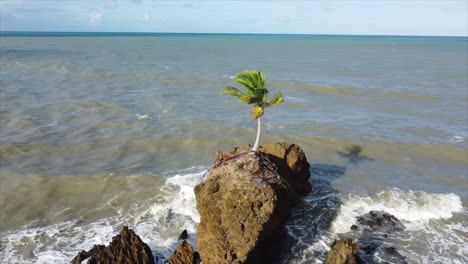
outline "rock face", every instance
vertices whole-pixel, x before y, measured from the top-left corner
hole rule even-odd
[[[288,181],[290,185],[298,195],[306,195],[311,191],[312,187],[308,181],[310,177],[310,165],[308,162],[304,152],[301,147],[295,144],[285,143],[268,143],[259,147],[258,151],[269,159],[280,175]],[[215,163],[215,165],[220,163],[238,154],[251,150],[251,145],[245,145],[241,147],[232,149],[229,154],[224,154],[218,151]]]
[[[194,251],[192,245],[191,247],[190,243],[185,240],[177,247],[177,248],[173,254],[171,256],[169,260],[169,264],[197,264],[201,263],[201,261],[198,252]]]
[[[346,240],[339,240],[334,242],[330,251],[324,263],[325,264],[360,264],[364,262],[357,255],[360,247],[349,239]]]
[[[361,229],[367,232],[376,232],[374,231],[385,233],[389,233],[397,231],[401,231],[405,229],[405,226],[401,222],[401,221],[394,216],[385,212],[381,211],[371,211],[368,213],[357,217],[357,225],[354,225],[350,228],[353,230]]]
[[[201,220],[198,229],[198,246],[203,263],[208,264],[237,263],[271,263],[280,250],[272,250],[272,246],[277,246],[284,234],[284,223],[291,207],[295,202],[299,194],[304,194],[310,191],[311,187],[307,180],[310,175],[308,170],[309,166],[302,150],[299,146],[284,144],[269,144],[261,148],[258,154],[244,151],[247,147],[232,150],[230,155],[218,154],[215,165],[205,176],[205,181],[195,187],[197,206],[201,216]]]
[[[102,245],[96,245],[89,251],[82,251],[72,260],[71,264],[79,264],[84,260],[88,259],[87,264],[123,264],[127,263],[144,264],[154,264],[154,259],[151,251],[147,244],[144,243],[132,230],[125,226],[124,225],[119,235],[113,237],[111,243],[106,247]]]

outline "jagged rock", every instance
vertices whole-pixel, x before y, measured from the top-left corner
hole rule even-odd
[[[272,245],[278,246],[284,238],[284,223],[289,214],[289,210],[296,201],[297,193],[303,193],[305,189],[295,187],[294,180],[304,182],[303,178],[308,178],[304,171],[309,165],[301,149],[297,145],[277,144],[272,144],[276,154],[265,154],[264,150],[273,148],[260,148],[260,153],[244,152],[240,149],[236,149],[229,155],[218,154],[217,161],[212,169],[206,174],[204,182],[196,186],[195,191],[197,206],[201,216],[198,232],[198,248],[204,264],[243,263],[268,263],[272,259],[279,259],[280,249],[271,250]],[[268,161],[270,157],[278,157],[272,161]],[[284,175],[277,172],[282,170]],[[293,166],[287,169],[288,164]]]
[[[337,240],[332,243],[331,249],[327,256],[327,257],[323,263],[326,264],[359,264],[364,263],[357,254],[359,250],[359,246],[357,244],[353,243],[351,239],[347,239],[345,240]]]
[[[78,253],[78,254],[71,262],[71,264],[80,264],[90,256],[87,251],[83,250],[82,251]]]
[[[384,233],[389,233],[397,231],[401,231],[405,229],[405,226],[401,222],[401,221],[394,216],[383,211],[370,211],[370,212],[361,216],[357,217],[357,221],[356,225],[352,225],[352,230],[354,230],[361,229],[367,232],[374,232],[376,231]],[[353,226],[357,228],[353,229]]]
[[[151,251],[147,244],[144,243],[132,230],[125,226],[124,225],[119,235],[113,237],[111,243],[106,247],[102,245],[96,245],[89,251],[82,251],[72,260],[71,264],[79,264],[84,260],[88,259],[87,264],[123,264],[127,263],[142,264],[154,264],[154,259]]]
[[[182,233],[178,236],[178,240],[184,240],[188,238],[188,234],[187,230],[184,229]]]
[[[192,245],[191,247],[190,243],[185,240],[177,247],[177,248],[174,253],[173,253],[169,259],[169,264],[197,264],[201,263],[200,257],[198,253],[199,252],[194,251]]]
[[[295,144],[285,143],[268,143],[259,147],[258,151],[266,156],[272,163],[275,168],[282,177],[285,178],[298,195],[307,195],[312,190],[312,186],[308,181],[310,177],[310,165],[308,162],[304,152],[301,147]],[[245,145],[241,147],[232,149],[228,155],[218,151],[215,161],[215,166],[225,160],[235,157],[240,153],[245,153],[251,149],[251,145]]]

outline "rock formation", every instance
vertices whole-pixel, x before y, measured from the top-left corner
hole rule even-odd
[[[203,263],[208,264],[237,263],[269,263],[271,259],[277,258],[279,241],[284,238],[284,223],[291,207],[296,201],[298,196],[308,193],[311,189],[308,179],[310,175],[308,162],[301,148],[293,144],[279,143],[266,145],[259,149],[259,153],[248,152],[248,147],[236,148],[228,155],[218,153],[215,165],[205,176],[204,182],[196,186],[195,191],[197,206],[201,216],[201,220],[198,229],[198,246]],[[271,246],[276,246],[274,251]]]
[[[361,252],[360,253],[360,258],[366,262],[373,262],[375,255],[379,256],[380,261],[387,263],[398,263],[402,264],[407,263],[404,256],[398,253],[397,249],[394,247],[385,247],[383,242],[388,238],[391,233],[401,231],[405,229],[405,227],[401,222],[401,221],[394,216],[384,211],[371,211],[356,218],[356,223],[350,227],[352,231],[356,231],[361,230],[360,236],[358,240]]]
[[[174,253],[173,253],[169,259],[169,264],[199,264],[201,261],[198,252],[194,251],[192,245],[191,247],[190,243],[185,240],[177,247],[177,248]]]
[[[258,151],[269,159],[274,167],[281,176],[288,181],[291,186],[298,195],[306,195],[311,191],[312,187],[308,181],[310,176],[310,166],[304,152],[301,147],[295,144],[285,143],[268,143],[259,147]],[[252,146],[248,145],[245,145],[241,147],[232,149],[229,154],[224,154],[218,151],[215,161],[215,165],[219,164],[223,161],[250,150]]]
[[[366,232],[376,232],[389,233],[397,231],[401,231],[405,229],[405,226],[401,222],[401,221],[394,216],[385,212],[381,211],[371,211],[368,213],[357,217],[357,223],[351,226],[351,230],[356,230],[360,229]]]
[[[351,239],[344,240],[338,240],[333,242],[331,249],[326,258],[323,264],[359,264],[364,263],[357,254],[359,250],[359,246],[357,244],[353,243]]]
[[[151,251],[147,244],[144,243],[132,230],[125,226],[124,225],[119,235],[113,237],[111,243],[106,247],[103,245],[95,245],[90,251],[82,251],[70,262],[73,264],[79,264],[88,258],[87,264],[123,264],[127,263],[142,264],[154,264],[154,259]]]

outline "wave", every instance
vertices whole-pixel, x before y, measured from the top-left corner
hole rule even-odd
[[[379,192],[374,195],[362,194],[351,194],[341,197],[336,216],[331,220],[329,229],[319,231],[315,240],[302,246],[302,250],[296,253],[296,259],[292,263],[320,263],[326,258],[326,253],[330,250],[329,245],[336,239],[350,238],[361,243],[370,243],[367,241],[374,241],[374,245],[380,244],[381,247],[392,247],[396,249],[404,263],[466,263],[466,253],[468,249],[468,238],[464,235],[468,231],[468,227],[464,221],[468,215],[462,204],[461,198],[453,193],[431,193],[420,191],[406,191],[396,188],[391,188]],[[373,210],[387,212],[397,217],[406,226],[405,230],[384,236],[377,234],[368,234],[352,232],[350,226],[356,222],[356,218]],[[371,258],[371,263],[400,263],[383,252],[376,252]]]
[[[6,200],[8,206],[2,205],[2,222],[11,227],[0,232],[0,258],[9,263],[63,263],[69,261],[81,250],[90,248],[95,244],[107,244],[123,225],[128,225],[148,244],[162,264],[176,247],[178,234],[184,229],[188,230],[190,243],[196,246],[196,231],[200,218],[196,205],[193,189],[203,178],[206,168],[198,166],[156,175],[150,173],[130,175],[108,174],[85,176],[30,176],[23,182],[9,182],[2,176],[2,194],[6,197],[22,197],[22,199]],[[463,263],[463,256],[467,250],[468,240],[464,235],[468,230],[464,220],[467,215],[459,196],[452,193],[432,193],[420,191],[405,191],[397,188],[385,189],[372,195],[352,193],[346,196],[341,196],[331,182],[345,173],[345,167],[314,164],[311,171],[314,191],[292,210],[293,220],[287,222],[287,228],[294,244],[286,263],[320,263],[325,257],[333,240],[350,234],[350,226],[356,221],[356,217],[372,210],[381,210],[393,214],[403,222],[407,229],[384,242],[386,246],[393,246],[411,263],[427,263],[442,262]],[[21,213],[20,208],[26,204],[25,211],[35,211],[36,215],[29,215],[30,222],[15,224],[4,220],[18,219],[11,212]]]
[[[119,231],[122,225],[127,225],[134,230],[153,250],[153,254],[163,261],[172,253],[176,246],[178,236],[183,229],[188,229],[190,243],[196,246],[196,237],[195,233],[199,220],[199,216],[195,206],[194,187],[202,178],[206,170],[201,167],[194,167],[183,171],[184,174],[177,174],[167,178],[149,174],[143,175],[98,175],[90,177],[74,177],[74,180],[67,177],[58,181],[70,186],[64,191],[71,192],[61,198],[45,201],[46,197],[41,198],[35,205],[46,203],[46,210],[55,211],[55,215],[61,215],[73,213],[61,221],[56,217],[39,214],[34,221],[25,224],[12,231],[6,231],[0,232],[0,258],[7,263],[63,263],[68,262],[81,250],[88,250],[95,244],[107,244]],[[57,190],[56,182],[58,177],[52,177],[48,179],[41,178],[32,181],[29,188],[22,186],[17,187],[26,191],[36,189],[36,193],[50,193]],[[75,205],[67,205],[59,209],[57,205],[64,204],[63,197],[67,197],[68,201],[75,200]],[[47,218],[55,220],[51,223],[45,223],[40,220]],[[112,188],[113,191],[105,190],[98,191],[99,188]],[[90,193],[99,195],[89,197]],[[29,208],[34,211],[39,208]],[[38,185],[38,181],[43,183]],[[93,187],[97,185],[102,187]]]
[[[290,80],[272,80],[269,85],[275,89],[311,91],[316,94],[326,96],[331,96],[344,95],[376,98],[380,99],[385,98],[396,100],[430,102],[435,101],[439,98],[435,96],[423,93],[413,91],[403,90],[396,91],[382,90],[358,87],[346,86],[336,86],[315,84],[302,81]]]
[[[458,195],[451,193],[446,194],[428,193],[421,191],[409,191],[405,192],[396,188],[378,192],[375,196],[363,196],[352,194],[344,200],[338,216],[334,221],[332,225],[332,231],[336,233],[343,233],[349,231],[350,223],[353,223],[357,217],[371,211],[385,211],[395,216],[402,221],[408,227],[416,230],[420,228],[422,224],[426,223],[433,219],[448,219],[452,217],[454,213],[463,211],[462,201]]]

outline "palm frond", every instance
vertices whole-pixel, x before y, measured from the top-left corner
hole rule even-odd
[[[279,104],[282,104],[284,101],[283,95],[282,93],[278,93],[274,95],[274,96],[269,103],[270,107],[271,106]]]
[[[228,95],[238,97],[240,100],[243,97],[248,96],[245,93],[234,87],[224,87],[224,91],[221,93],[224,95]]]
[[[243,86],[245,90],[248,94],[253,96],[255,93],[255,84],[250,77],[250,76],[247,71],[244,71],[244,72],[237,74],[235,80]]]
[[[254,104],[256,100],[255,99],[255,98],[249,95],[244,96],[239,98],[242,102],[249,104]]]
[[[265,87],[265,89],[262,89],[262,94],[261,98],[262,104],[267,104],[268,102],[268,91]]]

